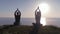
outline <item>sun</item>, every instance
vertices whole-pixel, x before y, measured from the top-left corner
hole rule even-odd
[[[41,11],[42,16],[43,15],[47,13],[50,7],[49,6],[47,3],[41,3],[39,4],[39,8]]]

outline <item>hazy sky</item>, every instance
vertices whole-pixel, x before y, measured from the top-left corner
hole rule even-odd
[[[43,2],[48,4],[50,7],[49,11],[48,12],[45,16],[45,17],[52,18],[60,18],[60,0],[0,0],[0,17],[14,17],[14,13],[17,8],[19,8],[20,12],[21,10],[22,16],[22,17],[26,18],[24,17],[34,17],[34,12],[38,5],[38,4],[43,3]]]

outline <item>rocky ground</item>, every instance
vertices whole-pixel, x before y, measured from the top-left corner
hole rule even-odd
[[[23,26],[25,25],[19,26],[7,25],[3,25],[5,26],[0,26],[0,34],[29,34],[32,30],[33,26]],[[60,34],[60,28],[53,26],[42,26],[39,30],[38,34]]]

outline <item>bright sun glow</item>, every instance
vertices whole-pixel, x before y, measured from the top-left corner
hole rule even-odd
[[[44,27],[46,24],[46,18],[41,18],[41,23]]]
[[[46,14],[47,13],[49,9],[49,5],[46,3],[41,3],[40,5],[39,3],[39,8],[41,11],[42,15]]]
[[[40,3],[39,6],[40,11],[41,9],[41,13],[42,17],[45,15],[47,14],[45,13],[48,13],[50,7],[49,6],[47,3]],[[41,23],[44,27],[46,24],[46,18],[41,18]]]

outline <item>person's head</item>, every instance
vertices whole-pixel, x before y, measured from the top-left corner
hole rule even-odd
[[[40,12],[37,12],[37,15],[40,15]]]
[[[18,11],[17,14],[18,16]]]

